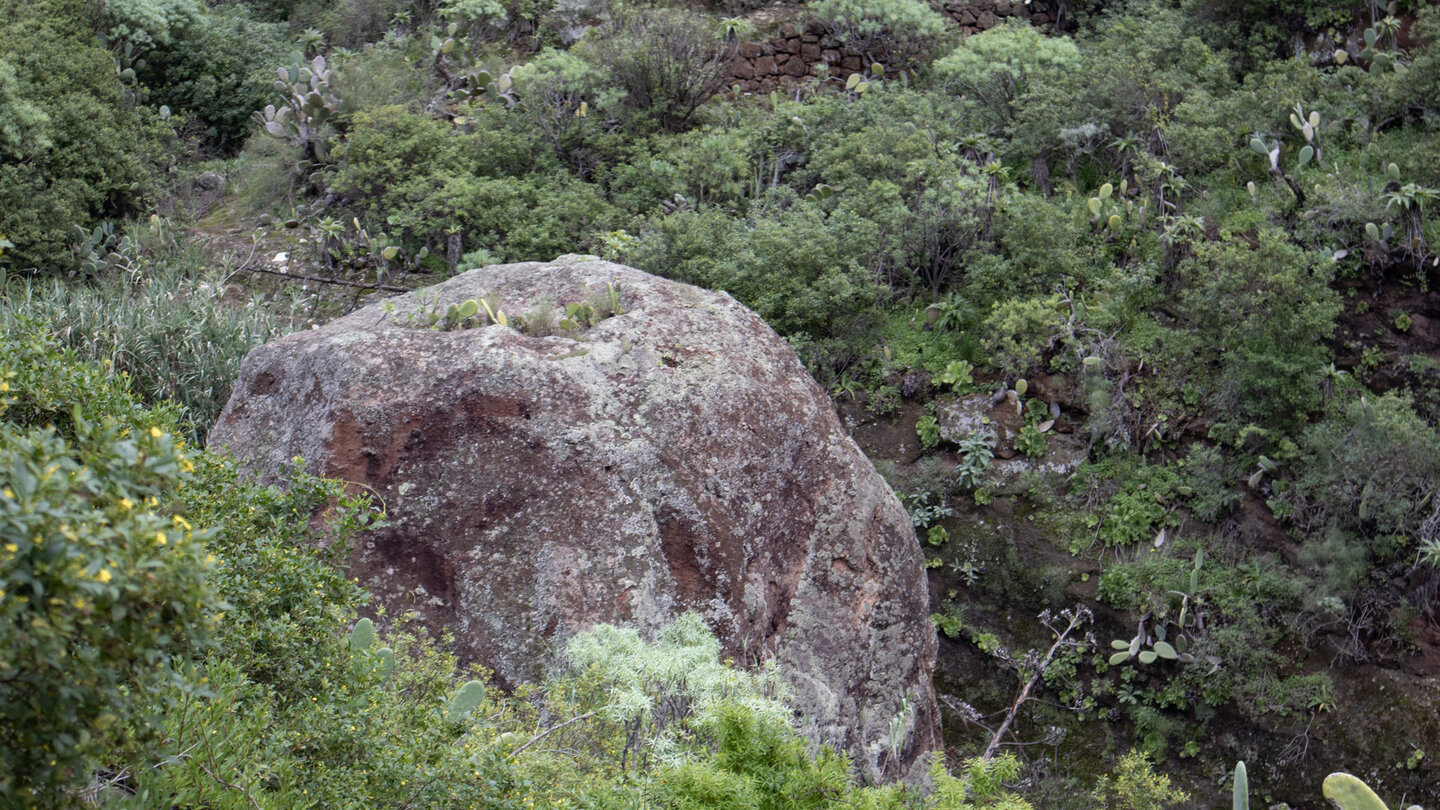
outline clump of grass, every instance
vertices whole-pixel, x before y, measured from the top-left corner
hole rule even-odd
[[[129,375],[134,389],[149,405],[169,401],[182,408],[193,441],[202,442],[228,400],[245,354],[251,349],[295,329],[301,323],[294,305],[288,314],[279,314],[253,299],[244,304],[227,304],[223,300],[228,287],[224,276],[156,262],[137,273],[110,276],[86,283],[12,278],[0,291],[0,328],[10,331],[24,318],[43,323],[60,341],[76,350],[83,359],[103,363],[115,374]]]

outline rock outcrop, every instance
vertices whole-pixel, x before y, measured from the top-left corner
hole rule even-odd
[[[383,499],[390,522],[355,549],[351,569],[392,610],[414,609],[455,634],[462,659],[481,662],[508,684],[535,679],[568,636],[595,623],[614,622],[652,631],[684,611],[700,611],[738,662],[774,657],[791,685],[810,737],[835,744],[871,779],[915,776],[940,744],[931,678],[936,652],[921,552],[903,507],[839,424],[828,399],[788,346],[754,314],[730,298],[589,257],[566,256],[549,263],[524,263],[480,269],[253,350],[209,442],[257,473],[276,473],[297,455],[315,472],[369,487]],[[470,299],[486,299],[528,322],[527,333],[500,324],[440,331],[429,327],[429,315]],[[568,303],[590,302],[603,315],[614,285],[624,313],[550,336]],[[896,752],[889,747],[892,718],[907,717],[906,739]]]

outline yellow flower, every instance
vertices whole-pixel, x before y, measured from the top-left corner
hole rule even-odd
[[[10,543],[5,546],[5,550],[9,553],[13,554],[18,552],[18,547],[15,543]]]
[[[175,525],[188,531],[192,530],[192,526],[184,518],[179,515],[174,515],[172,519]]]
[[[156,532],[155,539],[158,545],[166,545],[168,541],[166,535],[162,532]]]
[[[159,505],[158,498],[151,496],[153,497],[148,498],[146,502],[147,506],[152,508]]]
[[[132,510],[134,506],[134,502],[127,498],[122,497],[119,501],[119,505],[126,511]]]
[[[187,473],[193,472],[195,468],[193,463],[187,458],[181,456],[180,465],[183,471]]]
[[[108,583],[112,578],[111,572],[107,569],[101,569],[97,575],[97,579],[102,583]]]
[[[163,437],[164,433],[157,427],[152,426],[150,430],[150,434],[152,438],[158,439]]]
[[[0,392],[8,392],[10,389],[8,382],[0,381]]]
[[[5,498],[12,499],[14,498],[14,494],[12,490],[7,487],[0,492]]]

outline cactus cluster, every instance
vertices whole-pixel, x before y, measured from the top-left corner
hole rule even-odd
[[[1306,165],[1313,159],[1319,159],[1321,155],[1315,138],[1318,132],[1321,120],[1319,112],[1313,110],[1306,114],[1301,103],[1297,103],[1290,116],[1290,121],[1293,127],[1301,133],[1305,143],[1299,150],[1292,168],[1298,170]],[[1279,171],[1281,144],[1275,139],[1269,147],[1260,136],[1256,135],[1249,141],[1250,148],[1258,155],[1268,158],[1272,174]]]
[[[349,637],[349,647],[356,657],[369,662],[378,672],[382,682],[389,679],[394,669],[394,652],[389,646],[383,646],[371,651],[377,637],[372,620],[368,618],[361,618],[354,626]]]
[[[870,67],[870,74],[868,78],[860,73],[851,73],[846,80],[846,90],[852,94],[852,98],[858,98],[863,96],[873,83],[883,79],[885,69],[882,63],[873,63]]]
[[[503,73],[496,77],[487,70],[481,69],[473,69],[456,75],[456,85],[450,92],[450,96],[457,101],[480,101],[484,100],[503,101],[509,109],[516,104],[517,99],[513,92],[513,81],[509,72]],[[577,111],[577,115],[584,116],[588,106],[582,101],[582,109]]]
[[[1258,134],[1252,135],[1248,147],[1255,153],[1268,161],[1267,173],[1278,184],[1282,182],[1290,188],[1295,197],[1297,206],[1303,206],[1307,197],[1290,172],[1297,172],[1313,160],[1320,160],[1322,156],[1317,138],[1321,124],[1320,112],[1312,110],[1307,113],[1301,103],[1297,103],[1289,116],[1290,123],[1301,135],[1303,142],[1290,163],[1289,172],[1281,165],[1282,142],[1277,138],[1271,140],[1269,144]],[[1252,181],[1246,185],[1253,199],[1257,197],[1257,190]]]
[[[285,101],[278,107],[272,104],[252,115],[269,136],[286,141],[302,149],[304,157],[297,166],[301,173],[308,173],[329,159],[329,143],[334,131],[331,123],[340,106],[340,100],[332,88],[334,74],[323,56],[317,56],[308,63],[278,68],[274,88],[285,95]]]
[[[450,304],[442,314],[437,310],[430,311],[426,316],[429,327],[442,331],[461,330],[493,323],[505,326],[509,326],[509,319],[497,303],[493,304],[487,300],[473,298],[457,303]],[[485,314],[483,319],[480,314],[482,307]]]
[[[1232,810],[1249,810],[1249,795],[1247,770],[1244,761],[1237,761],[1234,772],[1232,791]]]
[[[1364,781],[1348,773],[1336,772],[1327,776],[1322,783],[1322,795],[1341,810],[1387,810],[1387,806]],[[1247,771],[1244,761],[1238,761],[1235,768],[1232,785],[1232,810],[1249,810],[1249,792]],[[1406,810],[1423,810],[1417,805],[1411,805]]]
[[[1399,29],[1399,21],[1392,17],[1388,17],[1374,26],[1367,28],[1364,32],[1365,47],[1361,51],[1360,57],[1370,62],[1370,71],[1375,74],[1392,68],[1395,64],[1394,55],[1379,48],[1382,31],[1393,41],[1394,35]]]
[[[1189,641],[1186,632],[1189,627],[1201,628],[1201,621],[1198,615],[1191,612],[1192,601],[1198,603],[1200,596],[1199,574],[1204,560],[1203,550],[1197,550],[1189,577],[1189,591],[1171,591],[1181,598],[1181,606],[1174,625],[1176,631],[1173,641],[1167,640],[1169,633],[1163,616],[1155,622],[1153,630],[1146,626],[1151,617],[1149,613],[1141,618],[1136,635],[1129,640],[1115,639],[1110,643],[1114,652],[1108,661],[1114,667],[1133,659],[1146,666],[1160,660],[1177,661],[1188,664],[1201,659],[1188,651]],[[1211,665],[1210,674],[1218,670],[1222,660],[1213,656],[1204,656],[1204,660]]]
[[[607,283],[605,290],[585,301],[568,303],[558,321],[548,314],[548,309],[520,315],[508,315],[500,306],[497,296],[491,295],[450,304],[441,310],[438,298],[430,300],[428,308],[412,314],[405,320],[405,325],[420,325],[436,331],[457,331],[493,324],[515,328],[533,336],[553,335],[556,328],[565,332],[579,332],[594,326],[607,318],[625,313],[620,291],[614,283]]]
[[[1118,189],[1109,182],[1102,184],[1095,195],[1087,199],[1086,206],[1090,214],[1090,222],[1097,228],[1104,227],[1113,232],[1118,231],[1129,217],[1137,213],[1135,204],[1129,199],[1130,186],[1127,180],[1121,179]],[[1144,218],[1144,205],[1139,208],[1139,217]]]
[[[833,197],[844,189],[823,183],[818,185],[807,194],[804,199],[808,202],[818,204],[822,203]]]
[[[436,73],[444,82],[449,98],[456,102],[504,101],[508,110],[518,101],[513,93],[513,81],[509,71],[496,77],[489,71],[474,65],[463,49],[458,22],[450,22],[442,33],[432,34],[429,42],[432,64]],[[456,124],[464,124],[466,120],[463,116],[454,116]],[[583,104],[577,114],[584,117],[587,105]],[[457,66],[457,54],[461,57]]]

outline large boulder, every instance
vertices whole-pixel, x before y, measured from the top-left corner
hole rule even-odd
[[[454,633],[460,658],[483,663],[508,685],[536,678],[568,636],[602,621],[653,630],[685,611],[700,611],[738,662],[749,663],[774,657],[792,688],[808,734],[849,753],[862,773],[877,780],[916,776],[940,741],[931,677],[936,653],[922,556],[905,510],[838,422],[829,401],[785,342],[734,299],[590,257],[566,256],[555,261],[487,267],[257,348],[246,358],[239,383],[210,437],[210,448],[226,450],[257,474],[278,473],[299,455],[311,471],[364,486],[383,499],[390,525],[369,535],[354,552],[350,570],[393,611],[413,609]],[[476,325],[484,313],[457,329],[432,329],[429,318],[471,298],[498,303],[512,325]],[[566,304],[588,302],[602,316],[616,290],[623,314],[556,332]],[[891,720],[906,717],[905,740],[892,752]]]

